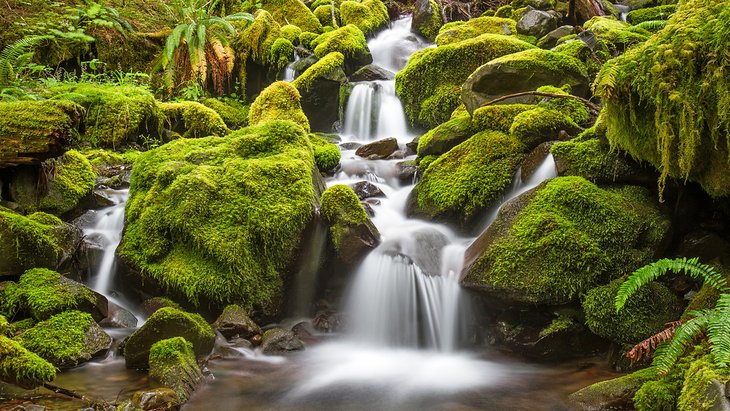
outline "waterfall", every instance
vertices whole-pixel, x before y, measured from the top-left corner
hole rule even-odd
[[[344,134],[348,136],[353,136],[357,140],[369,140],[371,135],[372,125],[372,113],[373,99],[375,92],[375,87],[374,83],[361,83],[354,86],[349,97],[345,117],[345,123]]]
[[[295,52],[294,55],[294,60],[286,66],[283,76],[282,80],[287,82],[291,82],[292,81],[296,78],[296,73],[297,75],[295,68],[294,68],[296,64],[300,59],[299,55]]]
[[[103,250],[101,261],[98,268],[91,276],[92,288],[102,294],[109,294],[111,281],[115,271],[115,252],[121,240],[122,232],[124,225],[124,210],[129,191],[127,188],[122,190],[109,190],[110,199],[115,203],[111,206],[102,210],[93,212],[94,217],[89,227],[84,228],[84,236],[91,237],[100,240]]]

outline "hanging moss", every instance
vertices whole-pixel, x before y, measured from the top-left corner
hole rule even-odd
[[[368,34],[387,25],[389,21],[388,11],[384,3],[380,0],[361,0],[357,1],[343,1],[339,7],[343,24],[348,25],[352,24],[358,27],[364,34]]]
[[[626,14],[626,21],[634,25],[647,21],[664,20],[668,20],[678,7],[673,4],[670,5],[666,5],[654,7],[644,8],[633,10]]]
[[[641,46],[630,49],[623,55],[607,63],[596,81],[596,91],[604,100],[608,139],[613,146],[625,151],[638,160],[649,162],[661,172],[659,187],[663,189],[669,177],[699,182],[711,196],[718,197],[730,194],[730,186],[726,177],[730,172],[729,154],[730,136],[730,84],[728,70],[730,59],[726,52],[726,45],[730,36],[730,10],[722,0],[689,0],[681,3],[666,27]]]
[[[440,29],[438,36],[434,39],[438,46],[450,44],[474,38],[482,34],[488,33],[506,35],[516,34],[516,22],[510,18],[490,17],[478,17],[454,26],[449,26],[454,23],[449,23]]]
[[[309,134],[309,138],[312,144],[314,155],[314,159],[318,169],[323,172],[329,172],[335,169],[339,164],[341,157],[341,153],[337,145],[333,144],[314,134]]]
[[[265,88],[251,105],[249,115],[249,124],[255,125],[278,119],[291,121],[302,127],[308,133],[310,128],[308,120],[301,107],[300,101],[301,97],[298,91],[292,84],[282,81],[278,81]]]
[[[473,39],[434,48],[425,49],[415,53],[411,56],[406,67],[396,75],[396,89],[404,105],[405,112],[411,124],[432,128],[447,120],[455,108],[460,105],[459,87],[474,70],[494,58],[535,47],[529,44],[511,37],[493,34],[484,34]],[[431,112],[434,96],[441,101],[449,101],[438,113]],[[446,92],[448,96],[438,95]]]
[[[305,4],[299,0],[262,0],[262,8],[268,11],[280,25],[292,24],[298,27],[303,31],[319,32],[321,29],[321,25],[319,21]]]
[[[654,259],[654,254],[666,235],[670,223],[656,208],[648,192],[642,188],[630,186],[613,189],[601,189],[581,177],[560,177],[548,181],[520,198],[518,212],[500,213],[491,230],[501,233],[480,249],[475,261],[466,270],[465,285],[506,299],[539,304],[559,304],[575,301],[580,294],[621,275],[626,274]]]
[[[338,68],[341,68],[344,62],[344,56],[339,52],[331,52],[320,59],[312,65],[293,81],[290,83],[299,90],[304,91],[308,91],[316,80]]]
[[[239,62],[245,62],[249,58],[260,65],[264,65],[268,64],[271,54],[271,49],[275,40],[281,37],[280,25],[275,20],[273,16],[266,10],[260,9],[254,13],[254,21],[241,30],[234,41],[232,43]],[[244,83],[245,75],[240,81]]]
[[[299,37],[302,33],[302,29],[295,25],[292,24],[288,24],[281,27],[280,30],[281,36],[295,45],[299,44]]]
[[[240,101],[232,99],[224,99],[206,98],[201,101],[202,104],[214,110],[221,118],[225,123],[226,126],[231,129],[237,129],[248,125],[249,106]]]
[[[502,192],[511,185],[513,176],[522,158],[523,145],[513,138],[497,131],[486,131],[477,134],[455,147],[428,166],[421,180],[414,188],[411,195],[415,206],[408,207],[410,213],[435,219],[457,221],[463,225],[471,221],[490,204],[497,200]]]
[[[25,349],[18,343],[4,336],[0,335],[0,380],[4,382],[20,386],[24,388],[31,389],[42,385],[43,383],[53,381],[56,375],[56,368],[48,362],[37,355]]]
[[[328,54],[336,51],[341,53],[346,57],[352,57],[366,53],[370,53],[363,33],[356,25],[348,25],[343,27],[321,35],[311,41],[310,47],[314,49],[315,55],[319,58],[323,58]]]

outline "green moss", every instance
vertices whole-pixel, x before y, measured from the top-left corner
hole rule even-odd
[[[18,285],[13,292],[14,298],[16,298],[21,309],[28,312],[35,320],[44,320],[54,315],[68,310],[77,309],[83,306],[95,306],[96,302],[95,294],[89,289],[77,283],[65,281],[59,273],[48,269],[40,268],[35,268],[27,271],[21,276]]]
[[[200,103],[189,101],[177,102],[161,103],[160,106],[166,118],[166,126],[175,131],[181,133],[184,138],[196,138],[214,135],[220,137],[227,135],[230,131],[218,113],[212,109]]]
[[[502,192],[510,186],[514,174],[522,158],[523,145],[513,138],[497,131],[486,131],[477,134],[457,146],[431,164],[425,171],[423,177],[415,187],[412,195],[416,196],[418,213],[437,219],[455,219],[464,224],[475,217],[488,206],[498,199]]]
[[[16,339],[22,346],[55,365],[61,367],[71,367],[77,365],[80,359],[88,361],[91,357],[90,353],[84,354],[86,348],[87,332],[94,322],[93,318],[87,313],[76,311],[67,311],[51,317],[47,320],[40,322],[33,327],[20,334]]]
[[[539,107],[523,112],[514,117],[514,121],[510,129],[510,134],[526,146],[529,151],[545,141],[556,140],[561,130],[575,130],[579,127],[568,116],[557,110]]]
[[[240,101],[228,98],[219,99],[211,98],[205,98],[201,103],[217,112],[228,128],[235,130],[248,125],[249,106]]]
[[[459,87],[475,69],[494,58],[534,47],[529,44],[511,37],[494,34],[484,34],[473,39],[434,48],[425,49],[415,53],[411,56],[406,67],[396,75],[396,89],[404,105],[405,112],[411,124],[431,128],[445,121],[460,102]],[[440,101],[448,101],[448,107],[442,107],[437,116],[427,110],[432,110],[434,95]],[[439,95],[446,92],[448,96]]]
[[[513,14],[513,10],[514,10],[512,6],[508,4],[509,5],[504,5],[498,8],[495,13],[494,15],[495,17],[506,18],[511,18]]]
[[[267,10],[280,25],[292,24],[298,27],[303,31],[318,32],[322,29],[319,21],[304,3],[299,0],[263,0],[262,5],[263,9]]]
[[[80,152],[88,159],[94,173],[99,174],[103,167],[130,166],[133,164],[140,152],[135,150],[129,150],[122,153],[106,149],[86,149]]]
[[[579,100],[571,98],[555,98],[545,97],[537,106],[559,111],[570,118],[575,123],[581,125],[587,123],[589,119],[589,111],[585,103]],[[553,86],[542,86],[535,91],[557,94],[570,95],[570,87],[560,88]]]
[[[334,19],[333,21],[332,7],[329,3],[325,5],[322,5],[314,9],[314,14],[323,25],[324,26],[335,27],[339,27],[342,23],[341,14],[339,9],[337,8],[334,9]]]
[[[450,119],[444,123],[434,128],[419,138],[417,150],[419,159],[431,155],[440,155],[446,153],[452,148],[466,140],[479,130],[473,124],[472,119],[468,113],[463,113]]]
[[[300,36],[300,42],[303,47],[307,48],[312,49],[311,43],[318,37],[319,37],[319,34],[310,32],[303,32]]]
[[[388,24],[389,20],[388,11],[384,3],[380,0],[367,0],[349,1],[350,0],[341,2],[340,11],[343,24],[348,25],[352,24],[358,27],[363,33],[367,34],[383,27]]]
[[[595,183],[613,182],[622,177],[634,173],[635,169],[617,153],[611,152],[609,147],[597,139],[588,139],[584,141],[578,141],[574,140],[556,143],[551,147],[551,151],[560,165],[562,175],[580,176]]]
[[[196,360],[193,348],[193,344],[187,341],[182,337],[173,337],[173,338],[162,340],[155,343],[151,346],[149,356],[149,375],[151,379],[161,386],[173,389],[176,393],[181,402],[186,402],[190,393],[196,384],[202,380],[202,374]]]
[[[637,343],[648,337],[665,329],[667,322],[677,320],[681,312],[681,301],[666,287],[659,283],[652,283],[642,288],[629,299],[625,307],[617,313],[613,302],[623,279],[618,279],[607,285],[598,287],[589,291],[583,300],[582,304],[586,317],[586,323],[593,333],[620,343]]]
[[[433,42],[439,33],[439,31],[444,24],[440,6],[435,0],[429,0],[431,12],[427,19],[419,22],[415,22],[414,26],[416,33]]]
[[[232,133],[227,138],[180,139],[142,154],[135,164],[126,211],[126,228],[119,254],[175,293],[197,305],[203,297],[222,306],[232,303],[241,303],[248,310],[275,310],[282,283],[281,273],[293,256],[305,227],[310,220],[316,203],[312,177],[314,155],[307,135],[300,126],[289,121],[270,119],[263,124],[248,127]],[[264,122],[263,115],[272,116],[272,112],[262,112],[258,99],[251,108],[253,123]],[[278,87],[286,93],[297,90],[287,83],[279,82],[268,88]],[[282,116],[292,118],[292,114],[281,111]]]
[[[567,316],[561,315],[551,321],[549,325],[540,331],[539,338],[544,338],[554,334],[559,333],[565,331],[569,329],[576,324],[573,319]]]
[[[232,44],[237,55],[237,59],[242,62],[250,59],[260,65],[265,65],[269,63],[273,44],[281,35],[280,25],[275,20],[273,16],[265,10],[260,9],[254,14],[255,18],[253,22],[242,29]],[[245,80],[245,75],[240,80],[242,84]],[[245,66],[240,69],[245,70]]]
[[[419,160],[418,164],[418,168],[424,172],[425,172],[432,163],[439,158],[439,155],[427,155],[425,156]]]
[[[323,172],[328,172],[334,170],[340,162],[341,154],[337,145],[333,144],[314,134],[309,134],[309,138],[312,144],[314,155],[314,159],[318,169]]]
[[[249,124],[254,125],[262,124],[274,120],[288,120],[294,122],[308,132],[310,128],[308,120],[301,107],[300,101],[301,97],[299,92],[292,84],[282,81],[278,81],[265,88],[252,104],[250,108],[249,117]]]
[[[651,33],[644,30],[633,28],[629,24],[612,17],[605,17],[597,16],[592,18],[584,24],[584,28],[588,30],[592,30],[599,38],[620,47],[625,47],[646,41]]]
[[[571,399],[580,403],[593,404],[611,403],[618,398],[623,398],[636,392],[643,384],[656,378],[656,371],[652,366],[620,377],[595,383],[570,395]]]
[[[356,25],[348,25],[343,27],[323,34],[311,41],[310,46],[314,50],[315,54],[318,58],[322,58],[332,52],[338,51],[348,58],[360,55],[369,52],[363,32]]]
[[[673,5],[667,5],[633,10],[627,13],[626,20],[631,24],[635,25],[646,21],[663,20],[668,20],[678,7],[672,4]]]
[[[288,24],[281,27],[280,30],[281,36],[289,41],[294,45],[299,44],[299,38],[302,33],[302,29],[295,25],[291,24]]]
[[[41,385],[45,382],[49,382],[54,380],[56,375],[56,371],[55,367],[34,353],[30,352],[14,341],[4,336],[0,335],[0,380],[11,384],[15,384],[28,389],[34,388]]]
[[[492,228],[503,233],[489,245],[468,270],[464,283],[471,287],[487,287],[506,298],[524,302],[558,304],[573,301],[581,294],[611,279],[627,273],[653,260],[655,249],[662,243],[668,227],[668,221],[660,214],[646,190],[629,186],[618,189],[602,189],[580,177],[560,177],[548,181],[533,192],[522,197],[523,208],[516,214],[498,217]]]
[[[713,380],[717,380],[721,383],[726,383],[730,378],[730,373],[725,369],[718,369],[715,365],[711,355],[706,355],[689,364],[684,375],[684,379],[680,394],[677,399],[677,409],[681,411],[706,411],[712,409],[713,403],[712,399],[706,398],[707,390]]]
[[[44,93],[48,98],[70,100],[86,108],[83,124],[85,129],[82,139],[85,144],[109,148],[113,148],[134,142],[140,134],[157,135],[162,121],[164,117],[152,93],[144,87],[97,84],[93,83],[63,83],[57,86],[49,87]]]
[[[509,35],[516,33],[516,22],[510,18],[492,17],[477,17],[457,26],[448,27],[448,24],[441,29],[435,41],[438,46],[450,44],[470,39],[486,33]]]
[[[701,310],[706,310],[714,308],[719,297],[720,293],[717,289],[707,285],[703,285],[702,287],[690,300],[682,315],[682,319],[690,318],[689,312]]]
[[[6,318],[2,315],[0,315],[0,336],[6,336],[10,335],[11,331],[11,328],[9,323],[8,322],[7,318]]]
[[[321,195],[321,212],[324,219],[330,227],[333,243],[337,251],[340,252],[344,237],[355,227],[368,221],[368,217],[357,196],[349,186],[341,184],[337,184],[330,187]]]
[[[338,68],[341,68],[344,62],[344,56],[339,52],[331,52],[320,59],[312,65],[293,81],[290,83],[296,88],[303,91],[308,91],[317,79],[330,73]]]
[[[634,405],[638,411],[648,411],[652,410],[659,411],[671,411],[676,409],[675,406],[676,384],[670,384],[662,380],[656,381],[649,381],[642,385],[640,389],[636,393],[633,398]]]
[[[59,160],[55,161],[52,170],[51,177],[48,183],[48,190],[46,194],[39,199],[37,209],[50,212],[57,214],[62,214],[75,208],[81,199],[91,193],[94,187],[96,176],[88,159],[82,154],[74,150],[70,150],[63,155]],[[31,206],[31,210],[35,208]]]
[[[25,164],[34,160],[28,154],[44,153],[57,144],[63,145],[71,142],[84,112],[83,107],[68,101],[18,101],[14,102],[0,102],[0,146],[0,164]]]
[[[604,99],[609,142],[639,160],[649,162],[661,172],[659,184],[661,190],[669,177],[698,182],[711,196],[718,197],[730,194],[730,186],[726,177],[730,171],[728,156],[730,121],[727,108],[730,104],[730,77],[727,73],[730,61],[724,45],[730,25],[730,11],[722,0],[692,0],[680,3],[677,10],[665,27],[643,44],[629,50],[623,55],[607,63],[596,81],[596,93]]]
[[[21,333],[35,326],[36,322],[33,318],[27,318],[22,320],[14,322],[10,324],[9,329],[10,335],[16,335]]]
[[[282,37],[276,39],[272,45],[271,50],[271,54],[269,58],[269,62],[278,72],[284,69],[294,57],[294,45],[290,41]]]
[[[473,114],[473,121],[476,128],[480,130],[484,130],[491,129],[509,133],[515,118],[521,113],[535,108],[535,105],[523,104],[509,104],[505,105],[492,105],[481,107],[475,110]]]

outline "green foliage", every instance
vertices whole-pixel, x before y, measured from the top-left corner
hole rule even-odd
[[[67,311],[55,315],[44,321],[39,322],[34,327],[23,332],[16,339],[22,346],[55,365],[61,367],[76,366],[79,357],[84,352],[87,332],[94,322],[93,318],[87,313],[76,311]],[[90,355],[86,359],[90,359]]]
[[[23,348],[20,344],[4,336],[0,335],[0,380],[12,384],[16,384],[22,387],[30,389],[41,385],[45,382],[49,382],[54,380],[56,375],[56,371],[55,367],[37,355]]]
[[[605,115],[608,127],[607,136],[612,146],[626,151],[638,160],[649,162],[660,171],[659,188],[663,189],[669,177],[698,181],[710,195],[717,197],[730,194],[730,185],[725,177],[730,171],[728,163],[730,119],[730,81],[727,73],[730,62],[725,46],[730,30],[730,11],[722,0],[691,0],[682,2],[664,29],[640,46],[633,48],[605,65],[594,85],[596,93],[605,101]]]
[[[454,23],[449,23],[441,28],[435,41],[438,46],[446,45],[470,39],[486,33],[509,35],[516,33],[516,22],[510,18],[492,17],[478,17],[457,25],[451,25]]]
[[[540,331],[539,338],[544,338],[554,334],[562,332],[568,330],[576,324],[574,320],[567,316],[561,315],[554,319],[553,319],[549,325]]]
[[[425,49],[415,53],[411,56],[406,67],[396,75],[396,89],[404,105],[405,112],[411,124],[432,128],[447,120],[454,109],[460,105],[460,86],[475,69],[497,57],[535,47],[512,37],[494,34],[484,34],[475,38],[448,45]],[[449,104],[442,105],[438,113],[433,112],[434,102],[432,98]]]
[[[319,34],[310,32],[303,32],[300,36],[300,42],[303,47],[310,49],[312,49],[311,43],[318,37],[319,37]]]
[[[288,120],[294,122],[308,132],[310,128],[308,120],[306,116],[302,110],[300,101],[301,96],[298,90],[290,83],[283,81],[278,81],[265,88],[252,104],[250,108],[249,117],[249,124],[254,125],[265,123],[274,120]]]
[[[271,14],[276,21],[281,25],[291,24],[297,26],[303,31],[316,32],[320,32],[322,27],[320,22],[303,2],[299,0],[262,0],[262,7]]]
[[[188,101],[183,102],[165,103],[161,103],[160,107],[165,115],[168,127],[175,131],[179,130],[184,138],[196,138],[214,135],[221,137],[227,135],[230,131],[223,120],[216,111],[200,103]]]
[[[323,58],[327,55],[336,51],[341,53],[348,58],[361,55],[361,54],[370,53],[363,33],[356,25],[347,25],[340,28],[323,34],[311,41],[310,46],[314,51],[317,58]]]
[[[339,52],[331,52],[320,59],[306,70],[290,84],[302,91],[308,91],[317,79],[330,73],[338,68],[341,68],[344,62],[344,56]]]
[[[58,273],[49,269],[35,268],[26,271],[20,278],[18,285],[12,291],[11,298],[16,300],[20,310],[28,312],[36,320],[45,320],[56,314],[69,310],[78,309],[83,306],[92,307],[96,304],[96,296],[91,290],[80,284],[67,281],[63,281],[63,277]]]
[[[341,2],[340,7],[341,18],[344,25],[356,25],[365,35],[388,24],[389,20],[388,11],[384,3],[380,0],[350,0]]]
[[[254,14],[255,18],[254,21],[240,32],[234,41],[233,46],[239,62],[244,62],[249,59],[261,65],[268,64],[271,54],[271,49],[275,40],[281,37],[280,25],[276,22],[271,14],[265,10],[259,10]],[[239,74],[239,81],[243,84],[246,77]]]
[[[445,153],[457,145],[465,141],[479,130],[473,123],[472,119],[467,112],[453,117],[449,120],[432,129],[419,138],[417,150],[419,159],[430,155],[440,155]]]
[[[323,172],[328,172],[334,170],[340,162],[341,157],[341,153],[337,145],[333,144],[314,134],[309,134],[309,138],[313,148],[315,164],[316,164],[318,169]]]

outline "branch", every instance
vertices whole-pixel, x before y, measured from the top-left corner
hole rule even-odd
[[[85,396],[76,392],[57,386],[53,385],[49,383],[43,383],[43,387],[56,393],[65,395],[74,398],[86,401],[90,399]]]
[[[593,103],[586,99],[577,96],[565,94],[561,94],[545,92],[533,91],[527,91],[503,96],[480,105],[480,107],[488,106],[507,99],[517,97],[525,96],[530,95],[546,97],[559,98],[566,98],[575,99],[579,100],[585,104],[594,114],[599,115],[601,108],[597,105]]]

